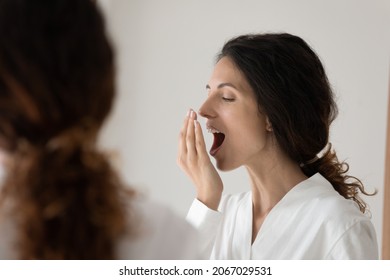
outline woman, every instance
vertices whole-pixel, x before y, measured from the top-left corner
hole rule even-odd
[[[251,191],[233,195],[222,195],[223,183],[208,157],[201,128],[198,122],[196,113],[191,110],[185,120],[180,136],[178,163],[192,180],[196,188],[197,195],[186,218],[200,230],[204,253],[214,259],[378,259],[376,235],[369,218],[365,214],[368,207],[358,194],[367,194],[360,180],[346,174],[349,165],[338,160],[328,141],[330,125],[337,115],[337,107],[323,67],[317,55],[301,38],[288,34],[259,34],[239,36],[227,42],[220,53],[212,75],[207,86],[208,96],[198,113],[207,119],[207,130],[214,134],[214,141],[209,154],[215,158],[218,170],[226,171],[245,166],[251,181]]]
[[[166,259],[197,258],[194,230],[166,208],[147,201],[124,186],[111,166],[105,154],[99,150],[96,143],[99,131],[111,109],[115,94],[114,83],[115,76],[113,52],[106,36],[104,22],[94,2],[90,0],[0,0],[0,145],[5,176],[0,193],[0,259]]]

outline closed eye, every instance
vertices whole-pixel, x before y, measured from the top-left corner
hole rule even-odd
[[[222,97],[222,101],[223,100],[227,102],[232,102],[236,100],[234,98],[230,98]]]

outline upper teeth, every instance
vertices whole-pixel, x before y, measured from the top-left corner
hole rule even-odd
[[[221,132],[212,127],[207,127],[207,131],[210,133],[221,133]]]

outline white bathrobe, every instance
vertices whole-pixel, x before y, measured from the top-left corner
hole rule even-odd
[[[251,192],[223,196],[218,211],[211,210],[195,198],[186,219],[199,230],[203,254],[213,259],[378,259],[378,248],[375,231],[369,217],[361,213],[355,203],[342,197],[323,176],[318,173],[292,188],[273,208],[265,219],[252,245],[252,201]]]

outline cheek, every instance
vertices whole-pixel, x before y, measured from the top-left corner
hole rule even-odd
[[[244,149],[253,148],[257,150],[265,145],[267,140],[267,136],[266,125],[264,121],[260,120],[256,117],[252,117],[247,118],[243,118],[236,127],[237,129],[235,133],[235,139],[238,144]]]

